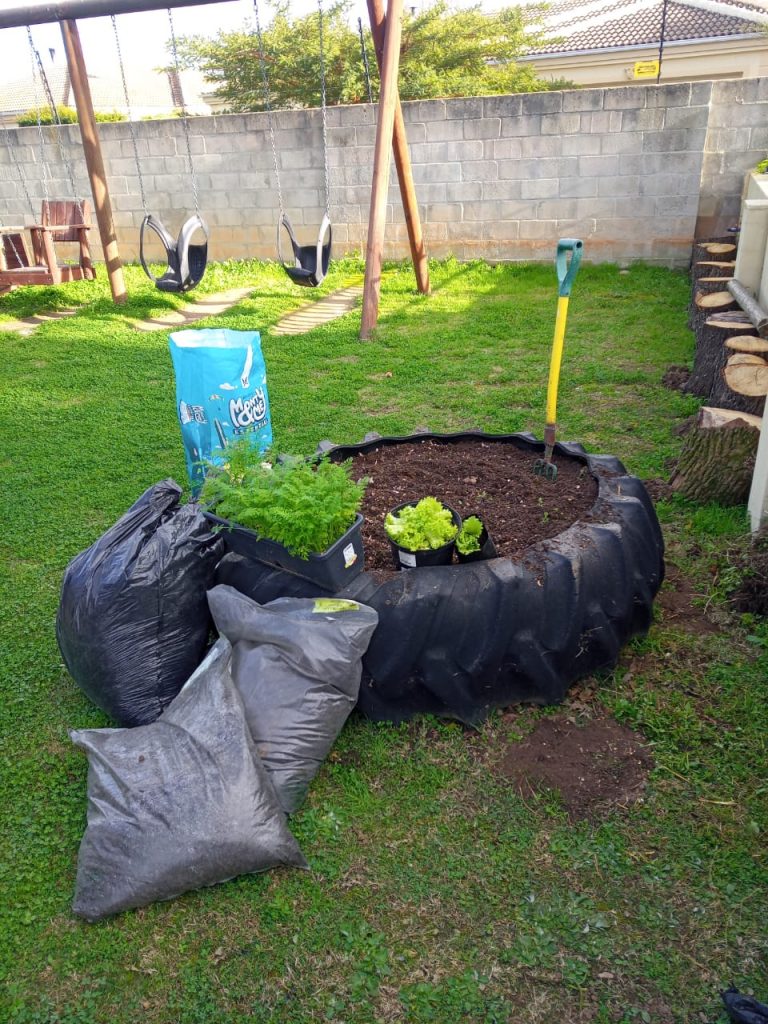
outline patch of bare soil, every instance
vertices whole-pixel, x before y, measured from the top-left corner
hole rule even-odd
[[[450,505],[463,517],[474,514],[481,518],[492,536],[500,557],[513,557],[538,541],[556,536],[590,511],[597,497],[597,483],[583,463],[572,458],[555,455],[558,474],[554,481],[533,474],[536,456],[509,443],[474,440],[443,442],[424,440],[380,447],[353,457],[353,477],[369,476],[370,480],[361,510],[366,520],[362,530],[367,570],[381,571],[393,569],[391,549],[383,525],[386,514],[397,505],[431,495]]]
[[[768,528],[764,528],[757,535],[747,551],[742,557],[738,566],[743,574],[741,583],[731,595],[731,601],[736,611],[768,617]]]
[[[696,635],[707,635],[720,632],[719,626],[708,618],[703,607],[693,604],[696,595],[689,579],[682,574],[678,568],[668,563],[664,584],[656,599],[657,604],[663,610],[663,622],[665,626],[671,626]]]
[[[642,481],[654,503],[660,501],[669,499],[673,492],[670,484],[666,481],[660,478],[649,478]]]
[[[524,797],[542,789],[556,790],[561,796],[564,806],[572,820],[596,820],[604,817],[614,809],[626,807],[642,799],[653,760],[648,747],[637,733],[611,719],[596,719],[579,726],[559,715],[543,719],[529,736],[519,743],[510,744],[500,768]]]
[[[684,391],[686,385],[690,377],[691,370],[684,366],[672,364],[668,367],[662,378],[662,384],[669,389],[673,390]]]

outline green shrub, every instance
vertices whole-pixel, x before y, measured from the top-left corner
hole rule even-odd
[[[260,536],[280,543],[296,556],[306,559],[310,553],[321,553],[338,540],[353,523],[361,505],[368,479],[355,482],[351,476],[351,462],[337,464],[324,459],[313,464],[296,458],[273,464],[244,438],[228,448],[228,463],[209,472],[201,492],[201,501],[219,516],[253,530]]]
[[[32,108],[17,119],[18,126],[34,126],[39,123],[47,126],[58,123],[65,124],[73,124],[78,122],[77,111],[73,108],[59,104],[56,108],[57,119],[54,118],[50,107],[38,109]],[[109,112],[98,112],[94,114],[96,122],[121,122],[127,120],[126,115],[116,111]]]
[[[39,123],[43,125],[51,125],[57,123],[53,116],[53,113],[50,107],[41,108],[39,109],[33,108],[18,117],[17,124],[22,127],[25,126],[34,126]],[[68,106],[58,105],[56,110],[58,121],[63,124],[70,124],[77,123],[78,119],[76,110]]]
[[[768,173],[768,157],[761,161],[756,165],[755,170],[758,173]]]
[[[436,549],[448,543],[457,536],[458,530],[451,513],[438,499],[429,496],[421,499],[418,503],[406,506],[400,510],[398,514],[388,513],[385,520],[385,530],[390,539],[407,551],[418,551]]]

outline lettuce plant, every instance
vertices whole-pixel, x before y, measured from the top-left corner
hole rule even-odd
[[[399,546],[409,551],[436,549],[448,543],[456,537],[458,530],[451,513],[438,499],[429,496],[421,499],[418,503],[406,506],[399,510],[398,514],[388,513],[385,520],[385,530],[389,538]]]
[[[481,550],[480,539],[484,529],[483,524],[479,518],[475,516],[470,516],[463,521],[461,530],[458,535],[456,541],[456,548],[464,556]]]

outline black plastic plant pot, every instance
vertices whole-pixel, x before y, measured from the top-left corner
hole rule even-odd
[[[358,709],[372,720],[400,722],[424,712],[476,725],[493,709],[525,702],[544,705],[560,703],[575,680],[616,666],[622,646],[651,627],[654,598],[664,578],[663,539],[654,506],[643,484],[613,456],[588,454],[581,445],[556,443],[557,460],[574,461],[592,476],[597,486],[596,500],[586,515],[555,536],[530,545],[515,556],[394,573],[388,578],[362,571],[338,596],[353,599],[376,609],[380,620],[364,658]],[[229,584],[262,604],[282,596],[303,597],[321,596],[318,588],[295,576],[229,553],[217,567],[217,582]],[[405,437],[367,436],[362,443],[342,446],[324,442],[319,451],[336,462],[383,447],[428,441],[448,445],[471,441],[513,446],[530,455],[532,462],[544,452],[544,443],[530,434],[497,435],[469,431],[453,434],[418,433]]]
[[[451,564],[455,543],[455,539],[435,549],[425,549],[413,551],[402,547],[388,537],[392,552],[394,565],[398,570],[417,568],[428,566],[439,566]],[[461,530],[462,520],[458,513],[452,507],[441,501],[441,503],[450,513],[457,530]],[[413,502],[405,502],[392,509],[391,514],[396,516],[401,510],[417,503]]]
[[[478,551],[471,552],[467,554],[463,554],[456,545],[456,554],[457,558],[460,563],[469,563],[477,561],[483,561],[497,557],[497,550],[492,538],[483,523],[482,531],[479,540],[480,547]]]
[[[321,554],[310,554],[306,560],[291,554],[283,545],[258,535],[255,531],[232,523],[209,512],[204,512],[205,517],[212,523],[222,527],[221,536],[228,551],[256,561],[264,565],[308,580],[324,590],[335,592],[349,585],[364,569],[364,552],[361,534],[363,517],[358,514],[353,524],[334,544]]]

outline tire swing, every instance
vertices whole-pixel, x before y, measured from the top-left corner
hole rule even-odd
[[[583,466],[597,483],[597,496],[588,514],[557,535],[532,545],[515,557],[500,557],[463,565],[428,567],[406,571],[382,582],[365,570],[338,594],[376,608],[380,621],[365,657],[358,708],[372,720],[401,722],[419,713],[430,713],[476,725],[493,709],[517,703],[554,704],[562,701],[573,681],[616,665],[621,647],[632,637],[647,632],[652,620],[652,602],[664,578],[663,539],[654,508],[642,481],[628,474],[619,460],[611,456],[588,455],[581,445],[556,442],[553,447],[559,458]],[[284,571],[228,553],[217,569],[217,582],[229,584],[262,604],[282,596],[321,596],[316,586]],[[477,431],[443,435],[423,433],[402,437],[369,436],[360,444],[337,447],[325,441],[318,450],[337,462],[383,447],[429,441],[447,445],[461,441],[511,445],[535,458],[544,454],[545,445],[530,434],[491,435]]]
[[[186,147],[188,168],[191,181],[195,211],[183,224],[175,240],[156,215],[150,212],[146,197],[136,134],[132,116],[116,18],[114,13],[111,17],[128,117],[128,124],[132,142],[144,214],[139,236],[139,258],[144,272],[161,292],[184,293],[194,288],[203,278],[207,264],[209,233],[207,225],[200,212],[196,177],[192,159],[188,116],[182,93],[180,107]],[[147,231],[153,232],[159,239],[165,251],[166,269],[158,278],[150,269],[146,255]],[[168,13],[175,70],[178,76],[179,68],[177,46],[172,15],[169,7]],[[205,240],[193,243],[193,237],[200,232]]]
[[[289,219],[284,209],[275,137],[269,81],[257,0],[253,0],[264,106],[266,111],[275,174],[279,214],[277,229],[277,246],[278,260],[287,274],[295,284],[305,287],[318,287],[327,274],[331,257],[332,229],[329,213],[330,201],[327,129],[326,86],[322,0],[318,0],[320,70],[325,207],[316,243],[308,245],[299,245]],[[286,260],[283,249],[282,231],[288,235],[292,253],[293,264]]]

